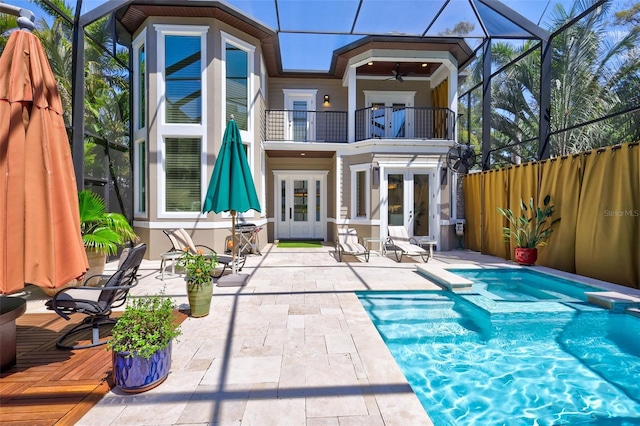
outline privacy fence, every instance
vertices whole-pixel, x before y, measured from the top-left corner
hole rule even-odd
[[[527,204],[531,196],[535,205],[549,195],[555,207],[554,217],[560,218],[546,246],[539,248],[537,264],[635,288],[640,288],[640,144],[636,142],[553,159],[467,175],[464,180],[465,214],[465,247],[484,253],[508,259],[513,257],[514,242],[505,242],[501,229],[508,224],[497,208],[511,208],[516,214],[520,213],[520,198]]]

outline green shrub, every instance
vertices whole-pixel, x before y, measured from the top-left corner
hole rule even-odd
[[[123,313],[112,330],[112,338],[107,345],[107,349],[111,349],[116,352],[127,353],[127,357],[139,356],[148,359],[157,351],[166,348],[172,340],[181,334],[174,314],[175,304],[171,299],[165,296],[164,291],[157,295],[138,297],[130,297]]]

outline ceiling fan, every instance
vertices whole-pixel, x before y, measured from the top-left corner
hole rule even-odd
[[[403,77],[407,76],[407,74],[401,74],[400,71],[400,63],[396,63],[396,69],[392,69],[392,71],[391,71],[394,76],[393,78],[398,81],[401,82],[405,81],[404,80]]]

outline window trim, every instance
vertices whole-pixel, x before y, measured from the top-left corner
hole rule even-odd
[[[158,124],[156,128],[157,154],[157,218],[162,219],[198,219],[207,217],[200,212],[167,212],[166,207],[166,162],[165,150],[166,138],[199,138],[201,142],[201,183],[201,204],[206,195],[208,181],[207,166],[207,118],[208,114],[206,66],[208,62],[206,36],[209,30],[209,26],[199,26],[156,24],[154,26],[157,33],[157,100],[156,109],[158,116]],[[201,41],[202,118],[201,123],[166,123],[164,107],[165,91],[165,39],[167,35],[199,36]]]
[[[133,84],[133,111],[139,111],[143,101],[146,106],[145,111],[145,115],[148,113],[148,104],[146,99],[141,100],[139,95],[140,93],[140,64],[138,58],[141,47],[144,47],[145,51],[145,64],[144,93],[148,98],[148,90],[149,86],[148,81],[148,53],[146,50],[147,45],[146,34],[146,27],[140,33],[134,40],[132,44],[133,54],[133,71],[134,75]],[[140,126],[138,114],[136,113],[133,118],[134,128],[134,138],[138,139],[143,136],[138,133],[142,133],[146,136],[147,119],[145,118],[145,126]]]
[[[360,220],[369,220],[371,217],[371,208],[370,204],[371,180],[370,171],[371,165],[368,163],[364,164],[350,165],[351,179],[351,220],[355,221]],[[365,172],[365,217],[357,216],[357,172]]]

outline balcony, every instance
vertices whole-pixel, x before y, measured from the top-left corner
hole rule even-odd
[[[447,108],[419,107],[406,107],[391,106],[387,107],[371,107],[356,110],[354,115],[355,123],[355,142],[370,139],[430,139],[453,140],[456,122],[454,112]],[[348,113],[344,111],[266,110],[265,131],[267,141],[313,142],[348,143]]]

